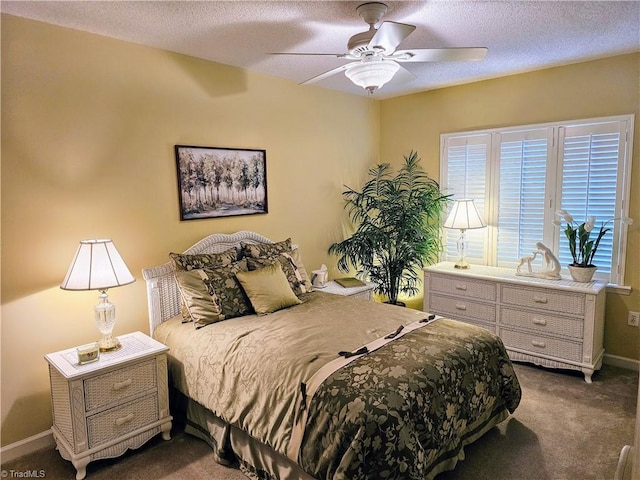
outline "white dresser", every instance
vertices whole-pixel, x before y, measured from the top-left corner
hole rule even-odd
[[[77,470],[76,480],[81,480],[85,477],[87,464],[94,460],[120,456],[129,449],[137,448],[160,432],[165,440],[169,440],[172,418],[169,413],[167,373],[167,355],[168,347],[140,332],[118,337],[123,347],[118,351],[101,353],[99,361],[80,365],[74,348],[46,355],[50,374],[53,412],[53,435],[62,458],[72,461]]]
[[[502,340],[512,360],[525,361],[548,367],[578,370],[583,372],[587,383],[591,383],[592,373],[601,367],[604,351],[603,345],[606,284],[601,282],[579,283],[569,279],[553,280],[530,277],[516,276],[515,269],[509,269],[474,265],[468,270],[455,270],[453,262],[445,262],[424,268],[424,310],[436,314],[481,326],[497,334]]]

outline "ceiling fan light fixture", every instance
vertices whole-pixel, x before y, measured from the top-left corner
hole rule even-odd
[[[359,86],[368,90],[371,95],[377,89],[381,87],[392,79],[399,69],[399,65],[393,61],[383,60],[372,60],[356,64],[345,70],[345,74],[350,81]]]

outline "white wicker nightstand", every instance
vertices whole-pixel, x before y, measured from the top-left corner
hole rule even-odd
[[[118,337],[123,347],[115,352],[101,353],[99,361],[79,366],[75,348],[45,355],[49,366],[52,397],[53,419],[52,430],[57,447],[62,457],[72,462],[77,471],[76,480],[82,480],[86,475],[86,467],[90,461],[120,456],[128,449],[136,449],[160,432],[165,440],[169,440],[172,418],[169,414],[166,346],[139,332]]]
[[[324,288],[318,288],[317,291],[321,291],[327,293],[336,294],[346,296],[352,296],[356,298],[361,298],[372,301],[373,299],[372,295],[374,286],[371,282],[363,286],[353,287],[343,287],[334,281],[329,281]]]

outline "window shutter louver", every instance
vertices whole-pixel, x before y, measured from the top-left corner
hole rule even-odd
[[[452,194],[454,199],[473,199],[480,214],[486,223],[485,208],[486,180],[491,135],[477,135],[463,138],[449,138],[445,148],[445,155],[447,159],[448,165],[444,187],[447,194]],[[486,229],[473,229],[466,231],[466,260],[472,263],[486,264]],[[460,231],[453,229],[444,229],[445,241],[445,256],[448,261],[458,261],[457,242],[460,237]]]

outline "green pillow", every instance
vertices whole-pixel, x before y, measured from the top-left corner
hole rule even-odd
[[[245,272],[237,272],[236,277],[242,286],[257,314],[262,315],[270,313],[295,305],[302,303],[292,290],[280,264],[278,262],[256,270]]]
[[[192,320],[198,328],[223,320],[226,318],[222,311],[219,301],[209,282],[209,279],[205,271],[200,269],[185,271],[175,271],[176,280],[183,304]]]

